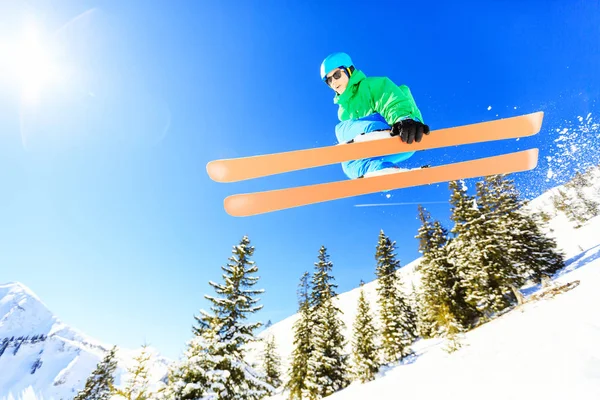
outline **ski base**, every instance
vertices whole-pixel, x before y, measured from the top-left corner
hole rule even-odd
[[[362,195],[417,186],[465,179],[527,171],[536,168],[538,160],[538,149],[535,148],[519,152],[432,167],[352,180],[345,180],[319,184],[258,192],[233,195],[228,197],[224,201],[224,206],[227,213],[232,216],[251,216],[286,209]]]

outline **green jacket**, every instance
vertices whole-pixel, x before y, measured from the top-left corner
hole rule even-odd
[[[361,70],[355,70],[349,80],[347,88],[342,94],[334,96],[334,103],[339,106],[338,117],[340,121],[362,118],[378,112],[390,126],[402,119],[410,118],[424,122],[421,113],[416,104],[409,89],[406,85],[397,86],[388,77],[367,77]]]

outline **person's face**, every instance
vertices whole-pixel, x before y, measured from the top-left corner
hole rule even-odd
[[[344,70],[339,68],[332,71],[327,75],[326,80],[327,83],[336,93],[341,94],[344,92],[348,84],[349,78]]]

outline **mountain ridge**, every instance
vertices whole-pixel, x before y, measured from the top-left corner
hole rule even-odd
[[[0,285],[0,372],[0,399],[19,394],[30,388],[39,398],[50,399],[72,399],[85,384],[86,379],[112,346],[90,337],[66,324],[50,311],[40,298],[25,284],[15,281]],[[134,365],[134,358],[140,350],[118,349],[116,358],[119,366],[115,374],[115,382],[118,386],[127,378],[127,369]],[[147,348],[152,357],[149,365],[152,381],[158,382],[164,378],[170,361],[163,357],[154,349]]]

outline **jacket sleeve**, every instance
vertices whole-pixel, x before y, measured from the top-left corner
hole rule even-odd
[[[372,77],[369,86],[372,98],[373,106],[374,110],[383,116],[388,124],[392,125],[400,120],[407,118],[411,118],[423,122],[421,114],[408,87],[404,85],[397,86],[393,81],[386,77]]]

